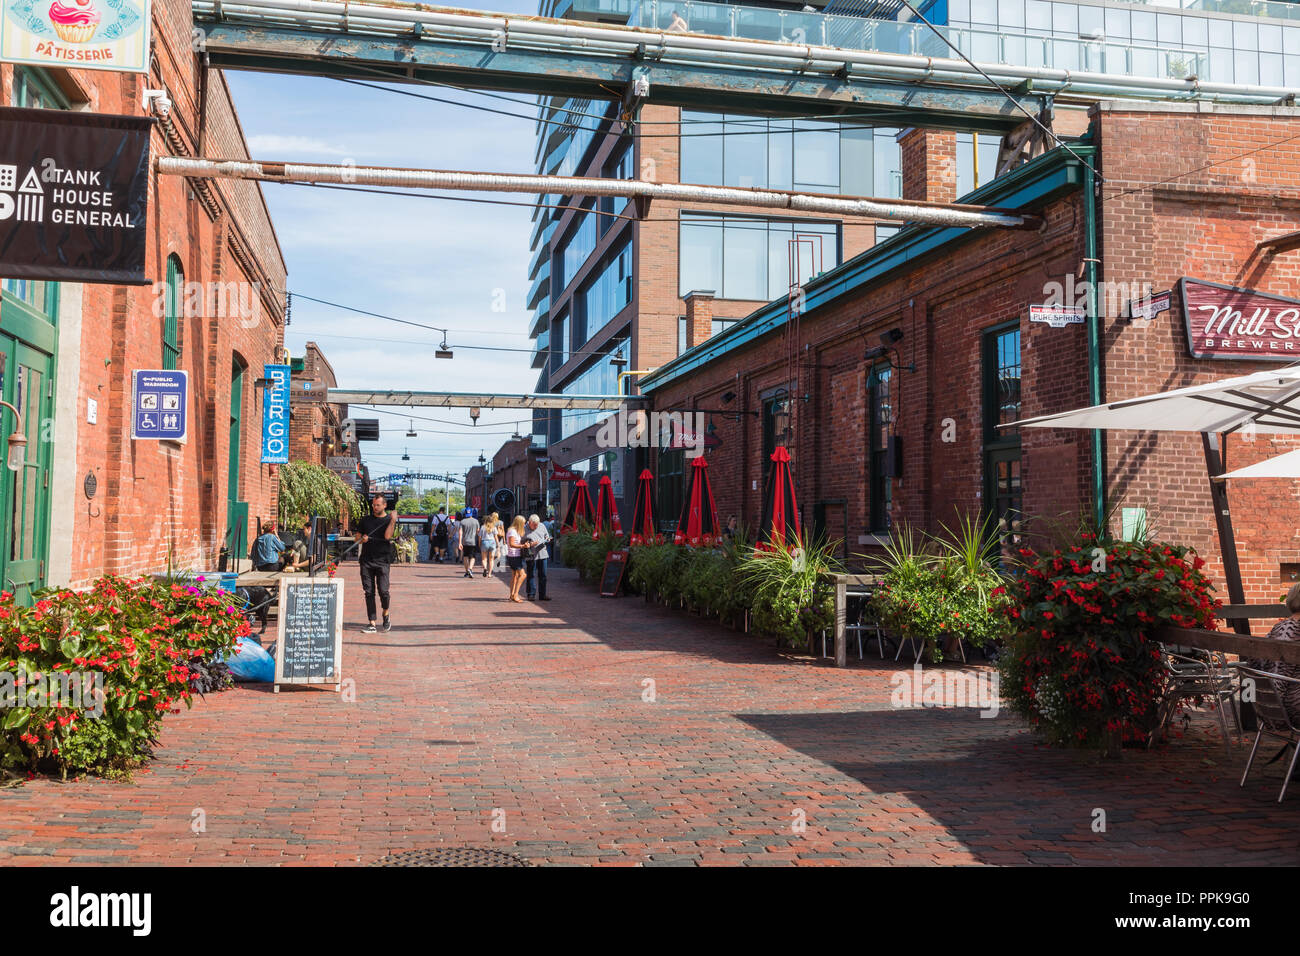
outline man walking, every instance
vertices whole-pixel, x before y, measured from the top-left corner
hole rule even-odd
[[[475,556],[479,549],[479,538],[480,526],[478,521],[471,513],[466,512],[462,518],[460,524],[461,547],[464,570],[464,577],[470,578]]]
[[[457,512],[452,512],[449,517],[448,524],[448,557],[451,563],[461,563],[460,549],[459,526],[459,516]]]
[[[436,560],[440,563],[445,560],[447,554],[449,525],[445,506],[441,506],[434,518],[434,538],[437,554]]]
[[[372,497],[372,514],[361,519],[357,526],[358,541],[362,544],[359,563],[369,622],[364,633],[376,633],[376,591],[382,607],[383,615],[383,630],[391,631],[389,612],[390,598],[389,587],[392,552],[392,538],[396,529],[397,513],[387,513],[387,500],[380,492]]]
[[[527,598],[542,601],[552,600],[547,596],[547,572],[546,567],[548,556],[547,544],[551,541],[551,536],[536,514],[529,516],[524,542],[528,548],[526,563],[526,582]]]

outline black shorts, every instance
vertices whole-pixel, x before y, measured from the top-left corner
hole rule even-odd
[[[522,555],[508,556],[507,557],[507,566],[512,570],[522,570],[524,567],[524,559]]]

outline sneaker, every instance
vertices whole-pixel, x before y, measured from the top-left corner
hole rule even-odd
[[[363,629],[363,633],[372,634],[377,633],[377,629],[374,623],[370,623]]]
[[[385,632],[391,632],[391,625],[390,620],[387,616],[383,619],[383,623],[382,627]]]
[[[466,578],[472,578],[472,576],[471,572],[467,571],[465,571],[464,576]]]

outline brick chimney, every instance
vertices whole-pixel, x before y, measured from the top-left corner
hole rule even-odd
[[[687,293],[685,297],[686,309],[686,347],[689,349],[705,341],[712,333],[714,290],[697,290]]]
[[[903,183],[903,199],[938,202],[955,202],[957,193],[956,132],[911,128],[899,137]]]

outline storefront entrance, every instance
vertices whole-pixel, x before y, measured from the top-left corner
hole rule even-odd
[[[0,588],[14,592],[20,602],[30,602],[32,592],[46,584],[50,497],[49,485],[52,454],[55,332],[50,316],[54,312],[58,286],[51,284],[15,283],[9,280],[0,295],[0,397],[19,409],[22,429],[27,438],[24,463],[18,472],[0,467]],[[12,414],[5,410],[3,432],[6,438],[13,428]]]

